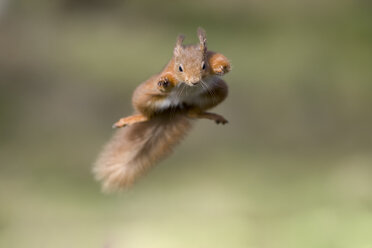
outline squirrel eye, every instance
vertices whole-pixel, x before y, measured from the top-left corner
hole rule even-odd
[[[204,62],[202,62],[202,69],[205,70],[206,66]]]
[[[179,69],[180,72],[183,72],[183,69],[181,65],[180,65],[178,69]]]

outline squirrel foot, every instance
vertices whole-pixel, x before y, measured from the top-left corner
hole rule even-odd
[[[201,118],[213,120],[217,123],[215,124],[223,124],[223,125],[228,123],[228,120],[227,120],[222,116],[214,113],[206,112],[197,113],[193,112],[189,112],[188,115],[189,117],[194,118]]]
[[[217,124],[221,124],[219,123],[223,124],[223,125],[228,123],[228,119],[227,121],[223,116],[216,114],[215,115],[213,118],[213,119],[216,123]]]
[[[131,125],[135,123],[143,122],[148,120],[149,119],[145,116],[141,115],[133,115],[131,116],[119,119],[120,120],[115,123],[114,123],[112,127],[115,128],[119,128]]]

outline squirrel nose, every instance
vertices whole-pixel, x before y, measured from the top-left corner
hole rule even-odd
[[[197,85],[199,83],[200,79],[201,78],[194,77],[196,78],[192,78],[188,81],[193,85]]]
[[[201,78],[196,77],[192,77],[190,78],[186,78],[185,82],[186,80],[186,84],[187,83],[190,85],[197,85],[199,83],[200,79]]]

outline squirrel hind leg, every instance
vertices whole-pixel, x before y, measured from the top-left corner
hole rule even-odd
[[[135,123],[143,122],[148,120],[148,117],[144,116],[145,115],[137,114],[139,115],[134,115],[119,119],[116,123],[114,123],[112,127],[115,128],[119,128],[134,124]]]
[[[223,124],[223,125],[228,123],[228,120],[227,120],[222,116],[218,114],[207,112],[192,112],[192,111],[188,113],[188,115],[191,119],[192,118],[209,119],[214,121],[218,124]]]

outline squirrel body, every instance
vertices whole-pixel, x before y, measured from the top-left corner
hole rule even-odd
[[[156,162],[170,153],[172,149],[185,135],[191,127],[190,119],[202,118],[214,120],[218,124],[226,124],[227,120],[220,115],[205,111],[219,104],[228,96],[228,86],[220,77],[231,70],[230,63],[224,55],[207,50],[205,30],[198,28],[199,45],[182,45],[185,36],[178,36],[171,60],[160,73],[151,77],[136,88],[133,94],[132,103],[136,114],[120,119],[112,126],[119,129],[104,148],[96,162],[93,171],[97,179],[103,182],[103,191],[113,191],[122,189],[129,186],[150,167]]]

